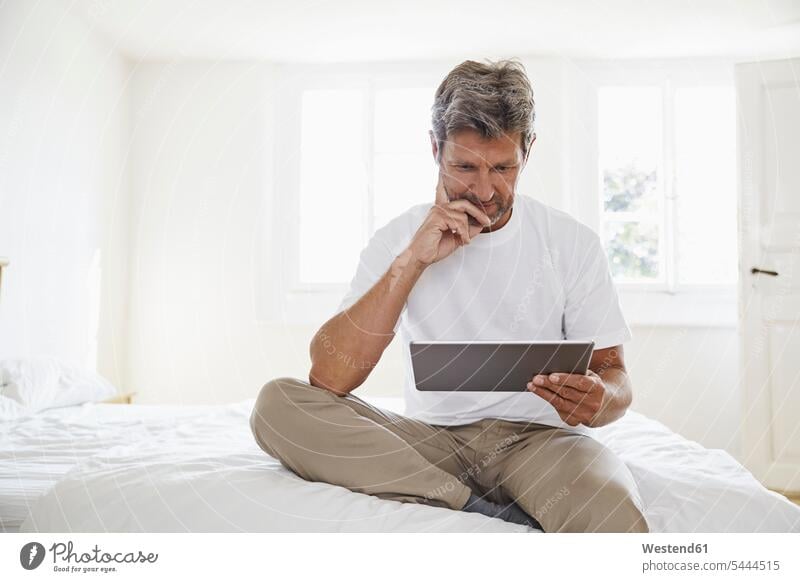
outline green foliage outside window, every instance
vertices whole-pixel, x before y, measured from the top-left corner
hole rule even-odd
[[[654,279],[658,277],[659,257],[659,238],[657,225],[639,222],[610,220],[606,222],[605,234],[606,246],[612,273],[615,278],[629,279]],[[604,206],[607,213],[607,221],[616,212],[636,212],[657,205],[655,190],[657,183],[656,171],[643,171],[631,165],[612,170],[605,170],[603,179]]]

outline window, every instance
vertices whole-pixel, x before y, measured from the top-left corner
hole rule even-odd
[[[618,283],[669,291],[701,286],[732,286],[736,280],[735,100],[733,86],[702,86],[674,87],[666,83],[649,86],[606,86],[598,89],[598,158],[600,174],[600,227],[613,275]]]
[[[302,95],[299,244],[300,253],[299,278],[304,283],[340,282],[343,272],[352,274],[362,246],[362,232],[358,227],[365,208],[367,185],[362,161],[365,150],[363,123],[364,96],[359,90],[309,90]],[[320,244],[325,232],[331,235],[335,232],[336,244]]]
[[[376,230],[413,205],[425,202],[433,203],[436,178],[436,167],[431,154],[428,134],[434,91],[433,87],[376,87],[376,83],[366,83],[363,88],[303,89],[301,98],[300,189],[299,261],[296,285],[306,288],[346,284],[356,271],[360,251]],[[336,244],[320,245],[321,233],[335,233]]]

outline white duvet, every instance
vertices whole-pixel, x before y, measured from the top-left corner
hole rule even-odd
[[[102,448],[78,461],[33,502],[20,531],[75,532],[98,531],[129,532],[201,532],[436,531],[466,532],[473,531],[538,531],[479,515],[422,505],[383,500],[325,483],[307,482],[292,474],[255,445],[247,423],[253,399],[222,407],[197,407],[197,411],[127,424],[112,443],[107,434]],[[706,449],[675,434],[662,425],[630,410],[622,420],[598,430],[595,436],[617,453],[629,466],[639,486],[652,532],[800,532],[800,509],[781,496],[765,489],[725,451]],[[402,411],[400,400],[371,398],[375,405]],[[105,431],[124,424],[105,422]],[[112,405],[91,405],[99,410]]]

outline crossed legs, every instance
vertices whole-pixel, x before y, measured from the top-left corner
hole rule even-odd
[[[473,491],[503,504],[515,501],[549,532],[648,531],[637,489],[629,470],[616,455],[591,437],[548,426],[491,419],[455,427],[435,426],[374,407],[352,394],[342,397],[298,379],[285,377],[268,382],[260,391],[249,422],[258,446],[305,480],[327,482],[386,499],[462,509]]]

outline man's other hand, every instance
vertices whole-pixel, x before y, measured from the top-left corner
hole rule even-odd
[[[607,390],[602,378],[592,370],[588,370],[586,375],[578,374],[554,373],[547,375],[536,375],[527,385],[528,390],[544,399],[554,407],[563,421],[572,427],[580,424],[591,425],[602,408],[606,397]]]

